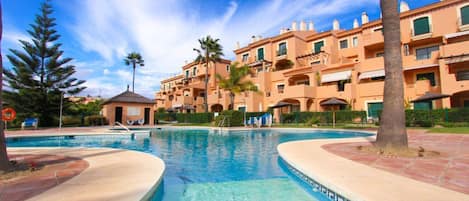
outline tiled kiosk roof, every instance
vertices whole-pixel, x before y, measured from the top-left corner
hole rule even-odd
[[[109,99],[104,102],[104,104],[107,104],[115,102],[135,103],[153,104],[155,103],[154,101],[136,93],[130,91],[126,91]]]

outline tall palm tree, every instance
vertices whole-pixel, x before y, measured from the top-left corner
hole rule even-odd
[[[7,153],[6,146],[6,142],[3,127],[3,121],[0,121],[0,167],[0,171],[5,171],[9,169],[10,167],[9,159]],[[3,28],[2,11],[1,0],[0,2],[0,41],[1,43]],[[4,85],[0,85],[0,112],[2,109],[2,86]],[[0,50],[0,72],[3,72],[3,68],[2,59],[1,48]],[[0,73],[0,82],[4,83],[3,82],[3,73]]]
[[[404,149],[408,147],[407,134],[405,124],[404,97],[401,48],[400,22],[400,18],[398,10],[398,0],[380,0],[381,9],[383,18],[384,47],[385,51],[384,55],[385,73],[384,92],[383,109],[380,120],[380,125],[377,135],[376,147],[377,146],[381,148]]]
[[[205,85],[204,102],[204,106],[205,112],[208,112],[208,104],[207,100],[208,92],[208,71],[209,65],[210,63],[214,63],[220,60],[222,55],[224,55],[222,51],[222,47],[219,43],[219,39],[214,39],[209,35],[204,38],[199,39],[200,49],[198,49],[194,48],[193,50],[197,52],[198,56],[196,57],[195,62],[201,63],[205,63],[206,68],[205,69]]]
[[[132,64],[133,70],[133,75],[132,88],[132,92],[134,92],[134,85],[135,75],[136,65],[144,66],[144,60],[143,60],[141,55],[140,54],[136,52],[132,52],[131,54],[130,52],[124,60],[125,64],[128,66]]]
[[[230,72],[228,77],[226,78],[222,77],[220,74],[216,74],[216,77],[218,81],[220,88],[225,90],[229,92],[230,98],[230,105],[229,109],[232,110],[234,106],[234,103],[235,95],[246,91],[253,91],[257,92],[258,90],[256,86],[254,85],[252,81],[248,80],[242,80],[250,73],[249,70],[249,66],[245,65],[244,65],[240,67],[238,66],[239,62],[236,62],[230,65]]]

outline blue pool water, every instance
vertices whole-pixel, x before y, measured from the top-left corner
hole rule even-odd
[[[108,135],[61,137],[50,137],[10,138],[6,140],[9,147],[105,147],[126,149],[146,152],[157,156],[164,160],[166,167],[163,183],[158,193],[154,196],[154,200],[171,201],[185,200],[218,201],[228,200],[232,201],[243,200],[263,201],[304,200],[328,200],[325,196],[299,181],[287,171],[284,164],[279,158],[276,148],[278,144],[289,141],[297,140],[327,138],[342,138],[364,136],[369,134],[355,132],[282,130],[244,131],[217,132],[201,129],[196,130],[182,129],[164,129],[152,131],[152,136],[138,136],[134,139],[127,135]]]

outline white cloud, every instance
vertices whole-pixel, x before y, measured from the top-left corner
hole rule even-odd
[[[145,66],[137,69],[136,91],[142,91],[147,95],[153,94],[158,88],[160,80],[172,73],[179,72],[185,61],[190,61],[196,56],[192,49],[198,46],[198,39],[209,34],[219,39],[224,48],[225,57],[232,58],[236,41],[246,44],[252,35],[271,34],[276,34],[281,26],[289,26],[292,20],[314,20],[338,15],[357,8],[377,4],[377,0],[370,1],[364,0],[351,1],[347,0],[331,0],[326,2],[317,0],[292,1],[288,0],[275,0],[258,3],[256,7],[244,7],[236,1],[229,2],[225,8],[209,19],[202,19],[201,15],[199,10],[185,7],[185,1],[120,0],[84,0],[77,2],[74,6],[81,9],[73,9],[75,22],[69,27],[84,50],[99,54],[105,64],[103,74],[107,79],[96,78],[90,82],[88,92],[93,87],[99,87],[96,81],[106,81],[119,84],[111,84],[105,83],[106,92],[111,91],[115,93],[124,89],[127,84],[131,84],[131,71],[128,67],[124,68],[122,61],[126,54],[132,51],[140,52],[145,60]],[[119,89],[111,90],[112,86]],[[356,13],[358,18],[361,13]],[[113,79],[107,78],[114,75]]]

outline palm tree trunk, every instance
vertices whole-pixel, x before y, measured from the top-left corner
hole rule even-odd
[[[376,145],[381,148],[387,148],[398,149],[407,148],[408,144],[407,139],[407,135],[405,125],[404,96],[402,62],[400,28],[400,19],[398,9],[397,11],[398,4],[397,0],[382,0],[380,1],[383,18],[384,50],[385,49],[384,59],[385,67],[384,97],[383,104],[383,109],[380,120],[380,126],[378,131]]]
[[[3,121],[0,121],[0,170],[4,171],[9,169],[10,167],[9,159],[7,153],[6,146],[6,142],[5,138]],[[0,41],[1,43],[3,29],[2,10],[1,1],[0,3]],[[2,109],[2,85],[0,85],[0,112]],[[0,52],[0,72],[3,72],[2,66],[3,68],[1,49]],[[2,83],[3,79],[3,73],[0,73],[0,80]]]
[[[132,92],[136,92],[134,90],[134,84],[135,76],[136,64],[134,60],[133,62],[133,75],[132,88]]]
[[[234,102],[235,94],[231,92],[230,93],[230,106],[229,110],[234,110]]]

